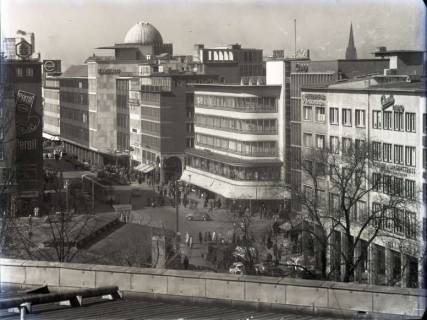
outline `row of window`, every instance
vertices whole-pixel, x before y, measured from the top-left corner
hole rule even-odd
[[[371,220],[369,224],[380,229],[400,235],[405,235],[407,238],[416,239],[417,227],[416,213],[411,211],[394,208],[394,210],[385,208],[381,203],[374,202],[372,205],[371,215],[367,217],[367,205],[365,201],[357,201],[357,203],[353,206],[351,214],[351,220],[363,223],[369,218]],[[330,193],[329,198],[329,208],[331,212],[340,212],[341,200],[340,195]],[[324,199],[324,190],[318,193],[319,199]],[[313,192],[311,188],[305,186],[305,188],[309,188],[311,189],[305,192]],[[324,205],[325,200],[321,200],[320,203]]]
[[[356,127],[365,127],[366,123],[366,114],[365,110],[355,109],[355,116],[356,120],[355,123]],[[314,120],[318,122],[326,122],[326,107],[319,106],[314,108]],[[342,125],[347,126],[352,126],[352,110],[344,108],[341,110],[342,114]],[[329,120],[330,124],[335,125],[339,125],[339,108],[329,108]],[[313,106],[303,106],[303,119],[307,121],[313,121]]]
[[[148,147],[156,150],[160,150],[160,138],[142,134],[141,137],[141,144],[144,146],[148,146]]]
[[[68,138],[72,140],[75,140],[87,143],[89,140],[89,133],[88,129],[85,129],[81,127],[62,122],[61,125],[61,136]]]
[[[50,112],[52,113],[59,114],[60,107],[59,104],[44,103],[44,111]]]
[[[218,129],[234,131],[245,133],[258,133],[275,134],[277,131],[277,124],[276,119],[261,119],[243,120],[223,117],[215,116],[211,116],[196,114],[195,119],[195,124],[199,126]]]
[[[188,161],[188,165],[194,168],[199,169],[234,180],[261,181],[271,181],[280,179],[280,167],[242,167],[234,166],[226,164],[216,161],[199,157],[193,156],[189,156],[187,160]]]
[[[60,82],[60,86],[63,87],[76,88],[83,89],[87,89],[88,87],[88,80],[86,79],[61,79]],[[94,81],[96,81],[95,79]]]
[[[61,103],[63,102],[67,102],[80,105],[88,105],[88,95],[86,94],[72,92],[62,91],[60,93],[60,99]]]
[[[277,146],[276,141],[256,141],[244,142],[232,139],[218,137],[200,134],[196,134],[196,145],[202,146],[237,154],[248,156],[277,156]]]
[[[127,129],[129,128],[129,117],[127,115],[119,114],[118,112],[117,117],[117,126],[122,128]]]
[[[86,124],[88,119],[88,112],[75,109],[73,109],[65,107],[61,107],[60,110],[60,117],[63,119],[68,119],[73,120],[79,122],[83,123],[81,124]]]
[[[372,187],[374,191],[381,192],[385,194],[393,195],[401,197],[405,197],[411,199],[415,199],[417,191],[416,190],[416,184],[414,180],[405,179],[398,177],[383,174],[379,173],[373,173],[372,178]]]
[[[416,132],[416,113],[403,112],[391,111],[375,111],[374,109],[372,120],[372,128],[377,129],[391,130],[400,131],[405,131],[405,127],[407,132]]]
[[[59,100],[59,90],[54,90],[44,89],[43,96],[44,94],[44,98],[52,99],[60,101]]]
[[[388,111],[384,111],[374,110],[372,117],[372,126],[374,129],[378,129],[402,131],[411,132],[416,132],[416,114],[408,112]],[[312,121],[313,119],[318,122],[326,122],[326,108],[319,106],[314,108],[314,118],[313,115],[313,106],[303,106],[303,119],[307,121]],[[341,111],[341,121],[343,126],[353,126],[352,109],[343,108]],[[366,127],[366,111],[361,109],[355,109],[355,127]],[[330,107],[329,110],[329,123],[332,125],[339,125],[340,121],[339,113],[339,109]]]
[[[390,163],[394,161],[394,163],[404,165],[415,167],[416,165],[416,147],[407,146],[399,145],[395,145],[388,143],[372,142],[372,154],[373,160],[386,162]]]
[[[51,125],[59,128],[60,124],[60,122],[59,118],[54,117],[44,116],[43,121],[45,125],[48,124],[46,125]]]
[[[34,68],[32,67],[24,67],[26,68],[20,67],[16,67],[16,77],[32,77],[30,78],[34,77]]]
[[[277,99],[274,97],[228,97],[224,96],[204,95],[195,95],[195,106],[198,107],[210,108],[231,109],[247,112],[277,112]]]
[[[417,224],[416,213],[406,210],[396,208],[392,209],[385,209],[382,204],[378,203],[372,203],[373,213],[382,213],[382,218],[373,219],[372,224],[380,229],[400,235],[404,235],[408,238],[412,239],[416,239],[417,233]]]

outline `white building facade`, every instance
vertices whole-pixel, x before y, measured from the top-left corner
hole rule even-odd
[[[380,204],[376,202],[377,197],[390,193],[393,186],[399,186],[403,196],[417,200],[409,203],[403,210],[395,210],[392,214],[394,218],[381,226],[381,234],[364,250],[366,255],[365,261],[361,264],[356,281],[362,281],[362,274],[366,274],[366,280],[372,284],[399,284],[403,287],[415,287],[420,285],[418,280],[422,278],[422,262],[424,249],[426,209],[426,92],[420,82],[414,83],[403,82],[372,85],[368,82],[361,81],[352,83],[331,85],[327,88],[303,89],[301,110],[302,128],[301,142],[306,153],[313,148],[326,148],[333,152],[340,153],[345,145],[356,145],[362,141],[368,142],[374,150],[373,155],[376,167],[369,172],[370,179],[381,181],[380,187],[369,193],[357,203],[355,217]],[[333,208],[334,200],[330,184],[326,181],[324,185],[325,199],[328,203],[328,208]],[[311,187],[306,179],[302,178],[302,189]],[[354,236],[360,230],[354,222]],[[302,161],[306,161],[303,150]],[[400,281],[392,281],[400,277]]]

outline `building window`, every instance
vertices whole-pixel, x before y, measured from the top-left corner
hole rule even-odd
[[[392,162],[392,144],[384,143],[383,144],[383,161],[388,162]]]
[[[352,140],[351,138],[347,138],[343,137],[342,140],[342,152],[345,153],[349,153],[351,149],[352,144]]]
[[[415,212],[407,211],[405,213],[405,233],[406,237],[413,239],[416,239],[416,229],[417,223],[416,218],[416,214]]]
[[[365,127],[365,111],[363,110],[355,110],[356,122],[356,126],[359,127]]]
[[[423,185],[423,202],[426,203],[427,203],[427,185],[425,182]]]
[[[416,114],[414,113],[406,113],[406,131],[409,132],[416,132],[416,120],[415,118]]]
[[[305,171],[311,175],[312,173],[313,175],[313,162],[310,160],[304,160],[303,163],[303,167]]]
[[[381,142],[372,142],[372,153],[373,160],[380,161],[381,161],[382,157],[382,155]]]
[[[416,148],[414,147],[410,147],[406,146],[405,148],[406,164],[407,166],[411,166],[415,167],[416,165]]]
[[[427,133],[427,115],[425,112],[423,115],[423,133]]]
[[[373,173],[372,176],[372,188],[373,190],[378,192],[381,191],[382,188],[381,187],[382,182],[381,178],[381,174],[379,173]]]
[[[338,125],[339,123],[339,109],[337,108],[330,108],[329,110],[330,124]]]
[[[26,77],[33,77],[34,75],[34,69],[30,67],[27,67],[26,70]]]
[[[325,122],[326,118],[325,113],[325,108],[323,107],[316,107],[315,112],[316,110],[316,121],[321,122]]]
[[[404,195],[404,180],[402,178],[394,177],[394,195],[401,197],[405,196]]]
[[[399,234],[403,234],[404,232],[404,210],[398,209],[396,208],[394,211],[394,233]]]
[[[387,231],[392,232],[394,231],[394,225],[393,221],[394,215],[394,211],[390,209],[386,209],[384,213],[383,222],[382,227],[383,225],[383,229]]]
[[[376,202],[373,202],[372,205],[372,217],[371,221],[374,226],[378,228],[382,228],[382,222],[380,218],[382,214],[383,210],[383,208],[381,204]]]
[[[312,147],[312,134],[308,133],[304,133],[303,138],[304,146],[307,147]]]
[[[397,164],[404,164],[404,150],[402,145],[394,145],[394,162]]]
[[[394,130],[397,131],[403,131],[404,129],[404,121],[403,112],[394,112]]]
[[[365,151],[365,140],[357,139],[355,139],[355,151],[358,155],[360,153],[364,153]]]
[[[17,67],[16,70],[16,77],[23,77],[23,68],[21,67]]]
[[[4,160],[4,143],[2,142],[0,142],[0,160]]]
[[[389,175],[383,175],[383,192],[386,194],[391,194],[393,192],[392,183],[392,177]]]
[[[339,138],[335,136],[330,136],[330,152],[333,153],[338,154],[339,152]]]
[[[427,150],[425,147],[423,150],[423,168],[426,169],[427,169]]]
[[[415,199],[416,195],[415,185],[415,181],[406,179],[405,182],[405,196],[410,199]]]
[[[390,111],[384,111],[383,114],[383,129],[386,130],[392,130],[392,112]]]
[[[304,106],[304,110],[303,108],[304,114],[304,120],[308,120],[311,121],[312,119],[312,107],[310,106]]]
[[[316,147],[319,149],[324,149],[325,147],[325,136],[323,135],[316,135]]]
[[[351,113],[351,109],[342,109],[342,121],[343,125],[347,126],[351,126],[352,124]]]
[[[309,186],[303,186],[303,189],[304,195],[307,200],[308,201],[312,201],[313,199],[313,188]]]
[[[372,124],[374,129],[381,129],[382,127],[381,123],[382,123],[381,111],[373,111]]]

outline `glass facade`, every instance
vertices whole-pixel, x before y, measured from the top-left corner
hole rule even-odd
[[[280,180],[280,167],[242,167],[225,164],[221,162],[192,155],[189,155],[187,159],[188,166],[198,169],[233,180],[260,181],[276,181]]]
[[[233,97],[214,95],[202,95],[196,94],[195,99],[195,107],[206,108],[211,108],[229,110],[236,110],[240,112],[270,112],[274,113],[277,112],[277,99],[274,97]]]
[[[243,120],[224,117],[196,114],[195,119],[195,124],[200,127],[212,128],[217,129],[242,133],[263,134],[277,134],[277,123],[276,119],[245,119]]]

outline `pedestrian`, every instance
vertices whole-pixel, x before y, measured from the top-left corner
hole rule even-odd
[[[189,247],[192,248],[193,242],[193,238],[194,237],[190,236],[189,241]]]
[[[184,269],[187,270],[189,265],[189,258],[186,256],[185,256],[183,261]]]
[[[208,233],[208,241],[212,241],[212,236],[210,230]]]
[[[204,236],[204,241],[207,242],[208,242],[208,233],[209,232],[205,231]]]
[[[215,242],[216,238],[216,233],[217,232],[213,231],[212,236],[212,241]]]
[[[202,232],[199,232],[199,242],[202,243],[203,243],[203,239]]]
[[[188,232],[186,232],[185,238],[185,242],[188,248],[189,243],[189,239],[190,237]]]

